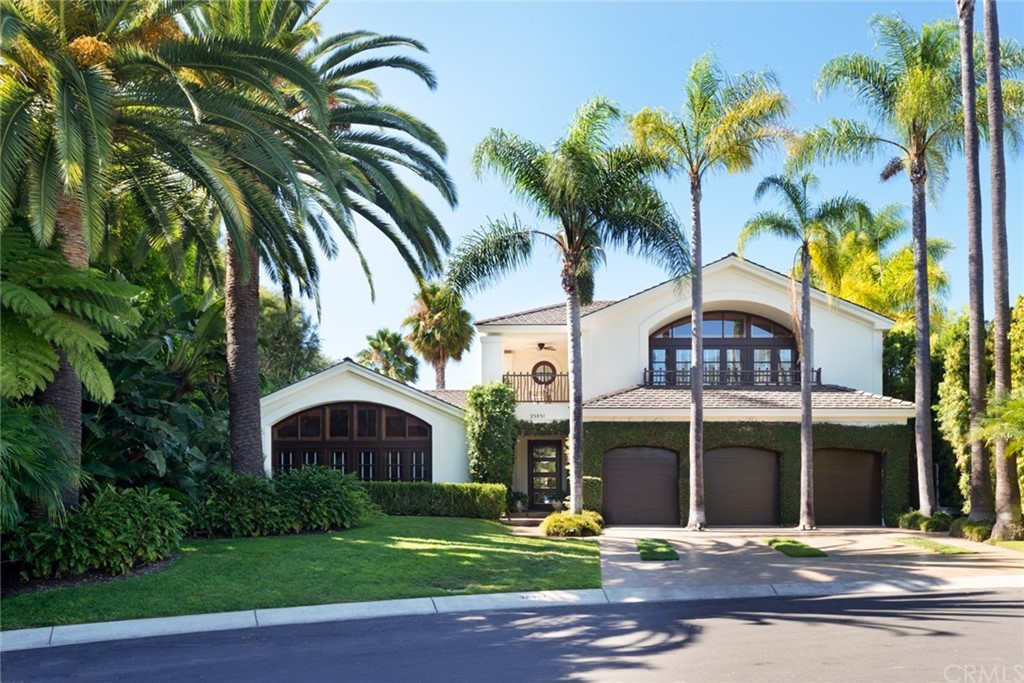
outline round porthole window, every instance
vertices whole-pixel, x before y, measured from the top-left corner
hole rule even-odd
[[[537,384],[546,385],[552,384],[555,381],[557,373],[553,364],[547,361],[539,361],[533,368],[531,374],[533,379]]]

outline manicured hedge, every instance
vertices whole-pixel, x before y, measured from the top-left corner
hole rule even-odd
[[[983,522],[972,522],[965,517],[954,520],[950,528],[950,537],[962,538],[978,542],[983,542],[989,539],[991,535],[993,526],[991,523]]]
[[[883,516],[888,525],[895,526],[899,515],[909,507],[909,464],[913,451],[913,431],[908,425],[890,425],[867,427],[831,424],[815,424],[813,430],[814,448],[844,448],[874,451],[882,454],[883,468],[882,494]],[[601,476],[604,455],[608,450],[625,447],[647,447],[668,449],[679,454],[679,504],[681,524],[686,525],[689,505],[688,459],[689,455],[689,422],[586,422],[584,426],[584,475]],[[783,525],[795,525],[799,516],[800,427],[796,423],[730,422],[706,422],[704,432],[704,450],[726,447],[746,447],[768,449],[780,453],[780,514]],[[585,498],[587,507],[598,507],[594,502]]]
[[[371,499],[385,514],[417,516],[444,516],[498,519],[505,510],[508,498],[508,488],[499,484],[467,484],[412,482],[362,482],[363,486]]]
[[[252,537],[348,528],[356,525],[375,512],[375,508],[360,483],[351,475],[343,475],[330,467],[309,466],[295,471],[279,474],[274,479],[224,472],[213,476],[190,509],[193,534],[207,536]]]
[[[899,528],[918,530],[930,532],[938,532],[949,531],[953,520],[949,514],[940,511],[935,513],[932,517],[928,517],[915,510],[911,510],[899,516],[898,521]]]
[[[90,499],[84,500],[79,511],[68,515],[66,526],[62,527],[43,520],[30,519],[4,536],[4,549],[7,556],[19,569],[24,578],[45,578],[79,574],[92,570],[98,570],[115,575],[125,573],[138,564],[150,563],[167,558],[178,548],[187,528],[187,518],[180,506],[163,493],[145,489],[118,489],[108,486],[101,489]]]
[[[600,510],[603,502],[603,482],[602,477],[585,475],[583,478],[583,504],[586,508],[594,510]]]

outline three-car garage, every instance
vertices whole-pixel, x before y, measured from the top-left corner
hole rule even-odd
[[[775,526],[781,523],[780,487],[782,479],[780,454],[771,450],[745,447],[708,449],[704,459],[705,506],[708,526]],[[657,448],[615,448],[604,454],[602,474],[603,484],[602,512],[609,525],[676,525],[680,524],[679,467],[685,465],[674,451]],[[875,452],[850,449],[817,449],[814,454],[814,477],[816,524],[829,526],[879,525],[882,520],[882,456]],[[792,484],[799,496],[799,476]]]

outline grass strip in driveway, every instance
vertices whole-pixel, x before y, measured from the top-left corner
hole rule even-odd
[[[993,543],[997,546],[1020,552],[1024,552],[1024,541],[994,541]]]
[[[975,554],[975,551],[968,549],[938,542],[931,539],[911,537],[898,537],[893,540],[903,544],[917,547],[935,552],[944,555],[952,555]]]
[[[266,608],[464,594],[542,590],[600,588],[599,546],[591,539],[554,539],[517,535],[498,522],[466,518],[377,517],[361,527],[339,532],[262,538],[185,540],[179,559],[163,571],[90,585],[10,595],[1,599],[0,628],[5,629]]]
[[[641,559],[645,561],[654,561],[679,560],[678,554],[666,540],[662,539],[650,539],[638,538],[636,541],[636,546],[639,552]]]
[[[821,550],[805,544],[792,538],[782,537],[765,538],[765,543],[770,547],[790,557],[802,558],[817,557],[827,557],[827,554]]]

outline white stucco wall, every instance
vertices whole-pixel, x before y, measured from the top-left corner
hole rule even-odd
[[[436,482],[468,482],[468,450],[463,412],[412,388],[381,378],[369,375],[370,371],[344,363],[265,397],[261,400],[262,426],[262,442],[265,471],[269,477],[272,471],[271,460],[272,426],[289,415],[319,405],[343,401],[365,401],[393,407],[411,414],[431,425],[432,431],[432,480]]]

